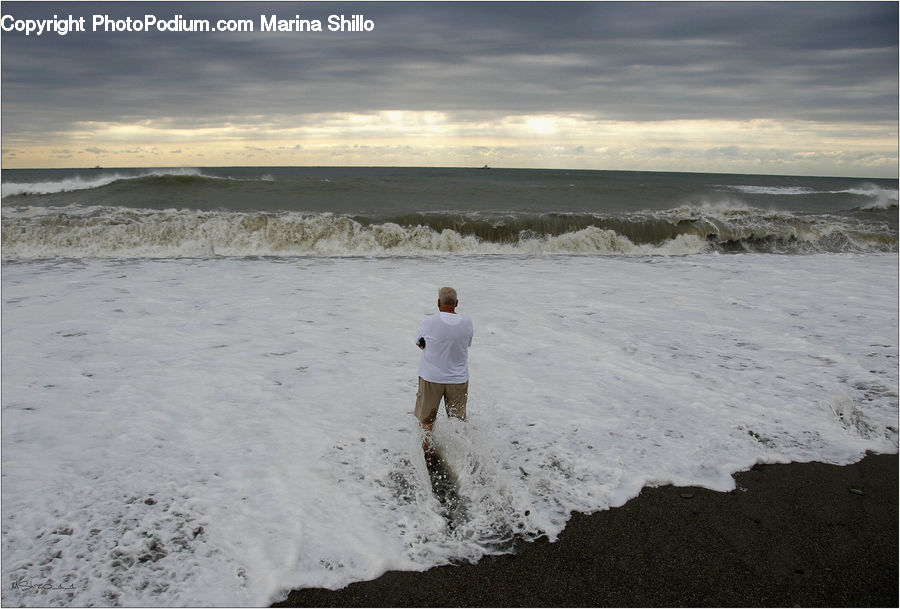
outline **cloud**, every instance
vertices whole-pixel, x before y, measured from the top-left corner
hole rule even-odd
[[[324,19],[332,12],[363,13],[376,24],[373,32],[347,34],[313,33],[90,33],[34,38],[7,32],[2,36],[3,134],[5,147],[68,145],[88,140],[174,146],[188,154],[187,143],[274,140],[282,147],[301,145],[312,151],[318,138],[395,140],[405,137],[428,138],[434,142],[469,137],[467,145],[508,146],[511,139],[572,135],[571,147],[602,148],[574,131],[573,124],[601,134],[603,124],[629,125],[646,134],[640,124],[723,121],[738,125],[761,120],[823,127],[864,125],[897,136],[897,5],[893,3],[424,3],[300,4],[270,3],[5,3],[3,12],[20,17],[107,12],[114,16],[179,13],[186,18],[249,19],[258,24],[260,14]],[[705,151],[730,146],[706,135]],[[666,142],[670,154],[676,158],[678,147]]]
[[[789,3],[630,4],[461,3],[450,5],[393,3],[340,7],[363,12],[378,24],[375,33],[352,37],[324,34],[256,35],[198,34],[165,35],[93,34],[35,40],[6,34],[3,51],[16,57],[4,63],[4,83],[13,112],[20,100],[36,101],[36,87],[57,94],[41,98],[56,109],[60,96],[87,114],[86,119],[133,117],[241,115],[249,111],[281,114],[332,111],[385,110],[476,110],[592,112],[609,119],[646,120],[689,118],[843,118],[847,120],[876,111],[885,119],[893,112],[885,87],[896,82],[896,5]],[[173,5],[187,17],[221,18],[224,13],[253,19],[270,11],[326,16],[335,6],[208,3]],[[166,5],[119,4],[118,13],[160,12]]]

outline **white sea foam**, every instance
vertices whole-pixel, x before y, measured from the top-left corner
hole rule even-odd
[[[627,219],[635,225],[667,223],[674,227],[667,237],[646,243],[600,226],[571,227],[563,234],[542,234],[524,229],[510,241],[491,241],[448,228],[438,229],[423,225],[402,226],[393,222],[368,223],[346,216],[328,213],[207,211],[176,209],[159,210],[96,206],[36,207],[5,207],[2,211],[3,259],[10,260],[63,257],[152,258],[235,256],[385,256],[445,253],[491,254],[572,254],[640,256],[655,255],[687,255],[707,252],[724,243],[776,252],[890,251],[896,248],[896,235],[887,224],[866,224],[854,219],[824,216],[803,217],[784,211],[760,209],[722,202],[653,212],[633,213]]]
[[[679,258],[476,256],[16,262],[4,264],[2,276],[3,604],[8,605],[264,605],[299,585],[337,587],[393,569],[417,570],[498,550],[512,534],[557,536],[573,510],[589,512],[623,504],[648,484],[699,485],[722,491],[733,488],[732,473],[759,463],[818,460],[848,464],[869,451],[897,452],[897,255],[701,255]],[[412,343],[421,316],[432,312],[436,289],[448,283],[459,289],[461,309],[475,319],[468,423],[438,420],[437,438],[459,476],[464,510],[450,524],[429,489],[412,409],[419,352]]]
[[[863,188],[851,189],[841,192],[870,197],[875,200],[870,204],[863,206],[863,209],[887,209],[898,206],[898,190],[882,188],[872,184],[866,184]]]
[[[777,186],[765,185],[761,186],[755,185],[727,185],[726,188],[740,192],[751,194],[773,195],[780,196],[802,195],[815,194],[816,190],[808,187],[782,186]]]
[[[64,208],[8,207],[3,210],[3,259],[27,259],[61,257],[154,258],[228,256],[388,256],[442,253],[497,254],[539,254],[556,253],[633,255],[637,256],[699,253],[709,247],[701,237],[684,235],[657,245],[636,244],[614,231],[593,226],[556,236],[534,235],[513,243],[486,242],[450,229],[435,230],[423,225],[406,227],[390,222],[366,225],[350,217],[324,213],[317,214],[289,212],[263,214],[225,211],[155,210],[72,205]]]
[[[855,188],[836,190],[819,190],[814,188],[802,186],[747,185],[726,185],[722,188],[739,192],[756,195],[785,196],[792,196],[822,194],[831,194],[835,195],[846,194],[869,197],[875,200],[870,204],[863,206],[864,209],[884,209],[892,206],[896,207],[898,202],[898,189],[883,188],[874,184],[867,183]]]

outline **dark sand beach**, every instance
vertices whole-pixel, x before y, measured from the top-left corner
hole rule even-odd
[[[474,606],[780,606],[898,607],[898,455],[870,455],[856,464],[843,467],[816,463],[759,466],[735,475],[738,489],[728,493],[672,486],[644,489],[640,495],[623,506],[589,515],[574,514],[557,541],[520,542],[514,555],[486,557],[476,564],[438,567],[424,572],[388,572],[376,580],[355,583],[341,590],[304,589],[292,591],[278,606],[410,606],[433,607]]]

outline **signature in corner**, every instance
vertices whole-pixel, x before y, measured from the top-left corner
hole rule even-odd
[[[51,582],[34,583],[26,577],[22,577],[12,582],[12,588],[17,589],[24,590],[28,592],[37,592],[53,590],[61,590],[72,591],[76,590],[76,586],[73,583],[67,586],[54,584]]]

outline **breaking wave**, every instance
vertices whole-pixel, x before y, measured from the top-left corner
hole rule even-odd
[[[859,187],[836,190],[822,190],[814,188],[801,186],[742,185],[723,185],[723,189],[752,195],[783,196],[832,195],[851,195],[870,198],[872,202],[856,208],[866,210],[896,209],[898,205],[898,189],[883,188],[867,182]]]
[[[138,184],[143,181],[162,180],[184,181],[184,179],[213,180],[222,179],[203,174],[199,169],[188,168],[149,170],[134,174],[118,172],[104,173],[91,177],[73,176],[57,180],[53,180],[33,182],[5,182],[0,185],[0,197],[4,198],[12,196],[31,195],[44,195],[86,190],[92,190],[104,187],[119,182],[129,182],[133,184]]]
[[[224,256],[378,256],[452,254],[563,254],[644,256],[651,255],[686,255],[710,252],[756,252],[782,254],[800,254],[824,252],[897,252],[897,228],[887,222],[871,222],[848,216],[806,215],[744,207],[687,206],[661,212],[640,212],[609,216],[561,213],[529,215],[425,213],[383,218],[315,213],[132,209],[102,206],[69,206],[65,207],[11,207],[3,209],[2,255],[5,260],[45,258],[166,258]]]
[[[874,200],[870,203],[862,206],[858,209],[867,210],[877,210],[898,209],[898,190],[881,188],[874,185],[868,184],[861,188],[853,189],[849,189],[845,192],[849,194],[869,197]]]

